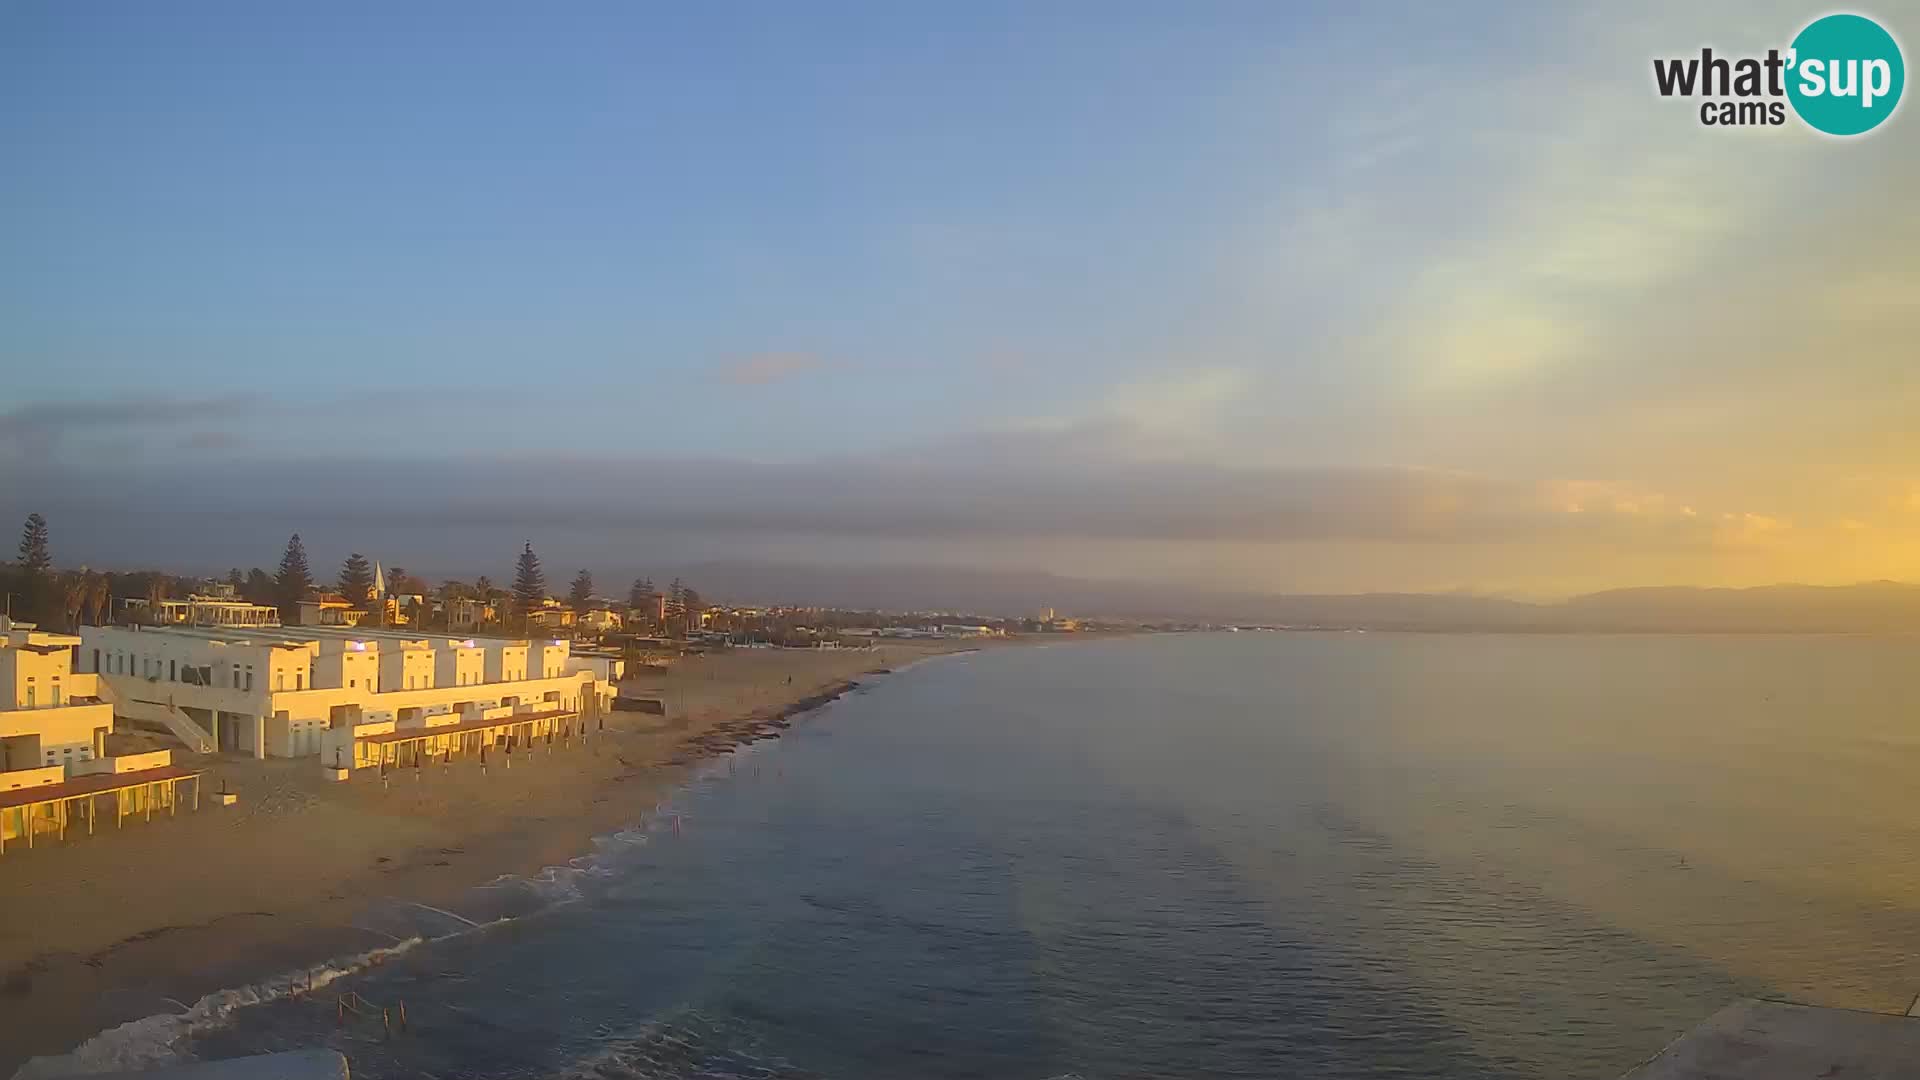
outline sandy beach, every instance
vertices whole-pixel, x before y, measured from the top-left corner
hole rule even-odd
[[[328,783],[313,759],[198,758],[209,794],[225,785],[240,797],[232,808],[204,800],[200,810],[27,852],[8,849],[0,868],[0,1006],[0,1078],[32,1056],[64,1053],[101,1030],[154,1014],[176,1011],[212,992],[393,944],[393,938],[359,923],[371,904],[388,901],[427,905],[459,915],[477,886],[504,874],[532,874],[588,851],[590,838],[637,820],[683,777],[689,764],[733,745],[737,730],[869,673],[973,645],[933,641],[890,644],[868,651],[742,650],[685,658],[664,671],[644,670],[626,684],[636,692],[658,690],[667,714],[609,713],[607,730],[581,745],[523,754],[511,769],[496,761],[485,774],[473,760],[396,774],[385,787],[375,770],[359,770],[347,784]]]

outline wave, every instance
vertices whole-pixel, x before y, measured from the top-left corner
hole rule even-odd
[[[709,1017],[687,1009],[632,1029],[602,1035],[595,1050],[553,1072],[551,1080],[770,1080],[818,1080],[819,1074],[798,1068],[781,1059],[760,1053],[750,1032],[736,1020]]]
[[[503,875],[475,889],[501,890],[530,902],[501,905],[508,910],[482,922],[413,901],[392,900],[389,910],[369,909],[355,923],[369,933],[395,938],[394,943],[234,988],[218,990],[175,1013],[154,1014],[104,1030],[64,1054],[33,1057],[13,1074],[12,1080],[43,1080],[155,1068],[194,1060],[186,1047],[192,1037],[230,1023],[237,1011],[322,989],[336,981],[406,954],[421,945],[477,933],[582,898],[581,881],[614,873],[602,863],[608,855],[646,843],[644,825],[593,838],[595,853],[573,859],[567,866],[549,866],[532,875]],[[396,910],[420,911],[455,928],[445,933],[393,934],[374,925]]]
[[[238,1010],[285,999],[296,991],[319,990],[338,980],[407,953],[422,944],[463,936],[584,899],[588,882],[616,877],[623,857],[649,842],[649,832],[687,814],[681,801],[702,782],[726,777],[730,758],[743,759],[765,751],[755,742],[703,761],[686,784],[634,824],[591,839],[592,851],[560,866],[549,866],[531,875],[504,874],[475,887],[476,894],[492,894],[485,918],[477,920],[412,901],[395,900],[385,912],[377,908],[362,913],[355,923],[368,932],[394,939],[394,943],[239,987],[214,991],[176,1013],[154,1014],[101,1031],[64,1054],[34,1057],[16,1070],[11,1080],[44,1080],[159,1067],[193,1060],[187,1045],[193,1036],[228,1024]],[[402,910],[433,915],[447,932],[433,933],[419,926],[375,926]]]
[[[153,1068],[191,1060],[183,1045],[191,1036],[225,1024],[236,1010],[287,998],[298,992],[322,989],[337,980],[406,953],[429,939],[416,936],[312,968],[293,972],[237,988],[220,990],[203,997],[182,1012],[152,1015],[102,1031],[65,1054],[31,1058],[13,1074],[13,1080],[36,1080]]]

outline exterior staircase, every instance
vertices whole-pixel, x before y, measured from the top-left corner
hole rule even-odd
[[[124,700],[117,696],[107,679],[100,678],[96,696],[114,706],[115,715],[144,723],[160,723],[192,752],[207,755],[215,751],[214,737],[173,703],[170,696],[166,702],[136,701]]]
[[[170,731],[195,753],[208,754],[214,752],[215,746],[213,736],[195,722],[169,700],[159,715]]]

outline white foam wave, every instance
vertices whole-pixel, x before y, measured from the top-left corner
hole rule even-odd
[[[180,1013],[152,1015],[102,1031],[65,1054],[31,1058],[14,1073],[13,1080],[37,1080],[152,1068],[190,1060],[185,1043],[194,1034],[222,1026],[236,1010],[285,998],[296,992],[319,991],[336,980],[406,953],[427,939],[414,937],[310,969],[293,972],[242,987],[217,991],[202,998]]]
[[[186,1044],[192,1035],[225,1025],[236,1010],[288,997],[296,985],[305,993],[310,974],[314,990],[404,953],[427,941],[437,941],[483,930],[514,920],[512,915],[481,923],[426,905],[406,901],[406,906],[428,911],[466,924],[458,931],[447,935],[395,938],[395,944],[235,989],[217,990],[179,1012],[144,1017],[98,1033],[65,1054],[32,1058],[14,1073],[12,1080],[41,1080],[152,1068],[189,1060]],[[684,785],[637,824],[592,838],[593,852],[570,860],[568,865],[546,867],[534,875],[500,875],[477,889],[523,889],[552,907],[583,899],[581,884],[587,879],[615,876],[616,870],[605,863],[630,849],[650,843],[649,825],[664,828],[672,817],[688,813],[677,801],[691,793],[691,785]],[[724,756],[703,762],[702,777],[719,777],[729,758]],[[729,755],[740,760],[766,751],[758,743],[733,747]]]

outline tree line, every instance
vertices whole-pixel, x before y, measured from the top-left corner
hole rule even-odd
[[[54,568],[50,526],[37,511],[26,518],[15,562],[0,565],[0,591],[5,593],[7,613],[20,620],[72,630],[86,622],[98,626],[121,620],[129,600],[139,600],[150,608],[165,600],[205,592],[220,580],[172,575],[157,571],[99,572],[83,567],[62,572]],[[401,566],[383,570],[385,592],[391,597],[420,597],[409,620],[422,628],[448,628],[451,609],[457,601],[475,601],[497,613],[489,625],[525,629],[533,612],[546,608],[550,598],[539,558],[528,541],[517,557],[511,589],[498,588],[486,575],[469,582],[448,578],[436,590]],[[230,568],[223,581],[238,599],[279,608],[284,622],[295,622],[300,604],[331,590],[353,607],[370,610],[377,605],[374,564],[361,552],[350,552],[327,591],[316,582],[302,538],[297,532],[290,537],[276,570]],[[640,628],[666,632],[696,629],[706,603],[696,590],[676,577],[663,594],[648,577],[635,580],[628,592],[628,615]],[[592,573],[581,568],[568,587],[566,606],[577,614],[598,607]]]

